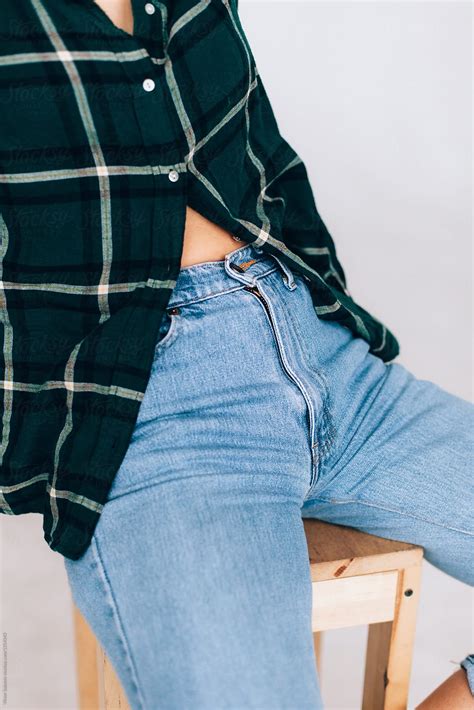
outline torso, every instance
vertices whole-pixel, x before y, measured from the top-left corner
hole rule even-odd
[[[233,239],[230,233],[187,205],[181,268],[187,266],[206,261],[222,260],[226,254],[239,247],[239,243]],[[133,35],[133,17],[131,5],[131,0],[94,0],[109,17],[113,23],[126,32]]]

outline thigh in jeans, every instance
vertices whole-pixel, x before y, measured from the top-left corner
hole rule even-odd
[[[341,326],[327,322],[318,327],[328,335],[320,339],[317,353],[309,353],[325,370],[329,386],[336,435],[328,456],[321,464],[318,478],[306,497],[302,511],[302,516],[349,526],[378,536],[417,544],[423,547],[425,559],[448,574],[469,585],[474,585],[474,517],[473,456],[474,408],[471,403],[446,391],[431,381],[417,378],[400,363],[383,364],[376,356],[369,354],[360,337],[349,341]],[[461,666],[466,670],[469,687],[474,696],[474,654],[462,659]]]
[[[238,471],[228,471],[225,489],[220,478],[214,475],[182,481],[177,479],[136,490],[107,503],[91,544],[83,558],[66,564],[73,597],[114,665],[133,710],[230,709],[322,709],[317,680],[311,630],[311,590],[306,542],[302,524],[298,495],[282,479],[260,480],[247,485]]]
[[[311,627],[312,590],[301,508],[309,477],[311,458],[308,442],[305,403],[296,387],[283,375],[264,312],[253,295],[241,291],[182,308],[182,318],[163,339],[130,446],[85,555],[77,561],[65,560],[73,597],[113,663],[133,710],[214,710],[227,708],[236,710],[321,709]],[[253,357],[248,358],[250,337]]]
[[[423,545],[425,558],[440,569],[463,582],[474,585],[474,491],[472,483],[473,455],[474,408],[471,403],[446,391],[431,381],[419,379],[398,363],[385,364],[385,371],[373,388],[370,374],[372,355],[367,355],[360,364],[359,374],[341,388],[340,380],[331,384],[333,396],[337,435],[333,449],[321,468],[319,478],[305,502],[303,514],[358,528],[380,536]],[[368,405],[363,402],[366,380],[370,381],[371,389],[367,396]],[[350,406],[357,414],[350,420],[344,415]]]
[[[369,351],[368,343],[337,322],[320,320],[308,306],[292,313],[296,339],[300,344],[306,365],[326,381],[333,434],[318,467],[318,475],[306,494],[302,511],[303,517],[314,517],[358,528],[380,536],[418,544],[424,547],[426,559],[450,575],[468,584],[474,585],[474,489],[473,484],[474,406],[468,401],[452,394],[429,380],[418,378],[399,362],[386,363]],[[305,298],[311,303],[308,291]]]

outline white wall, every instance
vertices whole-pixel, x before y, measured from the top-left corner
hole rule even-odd
[[[471,290],[470,240],[471,234],[472,105],[471,78],[472,27],[470,2],[387,2],[379,0],[372,2],[240,0],[240,15],[284,137],[296,148],[308,167],[318,207],[335,240],[354,295],[387,322],[401,341],[401,362],[425,377],[431,377],[457,394],[466,394],[470,359],[468,325]],[[421,309],[424,313],[422,321],[415,313]]]
[[[470,399],[471,201],[471,8],[469,2],[384,2],[239,0],[240,14],[282,132],[306,163],[320,211],[335,240],[354,298],[389,325],[401,342],[401,361],[419,376],[430,378],[454,393]],[[43,539],[40,516],[2,517],[2,630],[8,631],[9,710],[72,710],[75,706],[74,663],[68,589],[61,556],[50,551]],[[471,590],[425,563],[413,672],[410,709],[456,668],[453,663],[474,650]],[[323,673],[323,693],[328,710],[356,710],[360,700],[364,630],[343,630],[327,634]],[[414,314],[421,304],[423,320]]]

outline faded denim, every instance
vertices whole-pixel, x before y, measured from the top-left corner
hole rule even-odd
[[[472,454],[474,405],[414,375],[397,362],[386,363],[368,351],[368,344],[339,323],[321,320],[315,313],[306,280],[274,257],[246,244],[227,255],[224,261],[201,263],[181,270],[169,304],[170,315],[163,318],[151,375],[129,448],[117,474],[88,550],[79,560],[64,559],[73,596],[115,666],[133,710],[316,710],[323,707],[316,671],[311,628],[311,579],[302,518],[316,518],[357,528],[376,535],[423,545],[426,560],[464,583],[474,585]],[[473,657],[465,656],[463,666],[474,689]],[[257,283],[265,303],[247,288]]]

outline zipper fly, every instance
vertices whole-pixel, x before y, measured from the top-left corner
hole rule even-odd
[[[309,422],[312,469],[309,486],[313,486],[316,474],[316,458],[315,451],[316,445],[314,437],[315,435],[315,421],[313,405],[302,382],[290,367],[285,355],[282,341],[271,310],[268,302],[257,286],[249,286],[245,285],[243,289],[255,295],[263,306],[266,312],[277,346],[278,355],[283,369],[289,378],[295,383],[305,400],[307,407]]]

